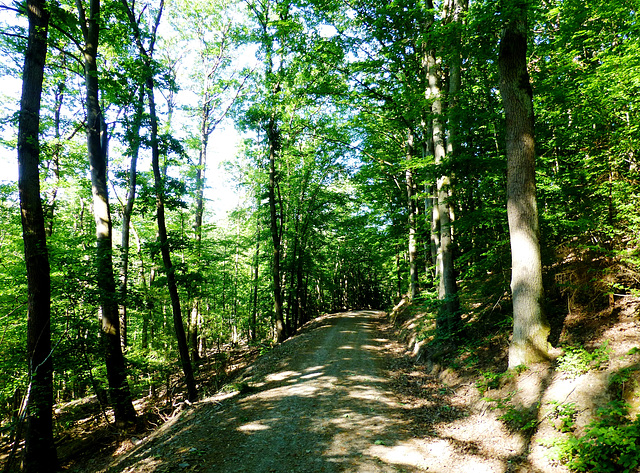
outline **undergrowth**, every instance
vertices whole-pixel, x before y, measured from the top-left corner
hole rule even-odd
[[[640,414],[633,421],[629,416],[629,405],[616,399],[599,410],[597,416],[585,429],[584,435],[578,437],[572,434],[559,438],[545,440],[541,443],[551,449],[551,457],[575,471],[586,471],[596,473],[610,473],[614,472],[629,473],[637,471],[640,464]]]
[[[603,368],[609,361],[609,357],[611,350],[608,345],[608,341],[605,341],[602,345],[591,352],[587,351],[583,346],[565,346],[563,355],[557,359],[557,370],[562,372],[570,378],[575,378],[592,370],[597,370]]]

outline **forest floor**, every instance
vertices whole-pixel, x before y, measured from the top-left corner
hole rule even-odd
[[[76,446],[84,451],[65,454],[64,471],[81,473],[244,472],[500,472],[562,473],[568,470],[549,459],[549,449],[541,445],[542,440],[560,436],[557,417],[552,416],[553,404],[572,402],[578,407],[572,422],[574,432],[581,433],[598,408],[611,398],[610,377],[628,368],[636,378],[640,357],[637,349],[640,332],[637,316],[638,301],[634,300],[590,321],[580,320],[585,346],[597,347],[608,340],[607,359],[603,366],[578,376],[569,376],[557,369],[557,363],[539,364],[519,374],[494,377],[486,374],[504,371],[504,343],[481,354],[481,349],[458,352],[458,367],[428,361],[419,363],[385,312],[357,311],[323,316],[311,322],[297,335],[258,358],[255,350],[244,354],[256,360],[236,370],[235,380],[219,393],[192,405],[182,404],[159,428],[125,435],[77,439]],[[404,335],[416,319],[404,320]],[[533,421],[533,428],[524,428],[519,422]],[[569,328],[574,321],[567,319],[564,325]],[[637,393],[626,393],[633,399],[638,398]]]

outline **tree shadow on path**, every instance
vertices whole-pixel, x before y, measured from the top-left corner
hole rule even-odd
[[[204,401],[182,415],[180,419],[121,460],[109,472],[158,472],[181,471],[216,472],[360,472],[477,471],[505,471],[501,464],[469,449],[465,453],[449,440],[442,438],[416,438],[411,412],[401,405],[392,392],[390,382],[384,370],[384,360],[389,340],[381,338],[377,329],[383,312],[361,311],[329,316],[312,332],[279,346],[282,355],[273,372],[249,380],[252,393],[219,403]]]

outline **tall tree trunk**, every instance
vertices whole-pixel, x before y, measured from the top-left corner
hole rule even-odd
[[[449,47],[451,52],[450,57],[448,99],[447,115],[448,125],[447,155],[454,158],[458,150],[458,133],[460,125],[460,114],[459,97],[462,81],[462,59],[461,55],[462,41],[462,17],[468,8],[468,0],[447,0],[451,3],[448,9],[448,19],[452,24],[452,39]]]
[[[396,280],[397,278],[396,285],[396,299],[399,300],[402,298],[402,276],[400,256],[401,251],[400,244],[397,243],[395,246]]]
[[[454,267],[451,225],[449,207],[449,195],[450,179],[447,173],[443,171],[441,167],[447,164],[442,94],[440,83],[440,66],[439,61],[431,51],[427,60],[428,71],[429,94],[432,101],[432,125],[434,156],[434,161],[438,171],[438,177],[436,181],[436,193],[437,205],[434,205],[434,227],[439,228],[439,244],[437,251],[436,275],[438,276],[438,297],[442,302],[437,319],[437,327],[439,335],[446,336],[451,334],[459,327],[458,298]]]
[[[280,266],[281,235],[278,221],[276,195],[276,186],[277,182],[276,169],[276,156],[279,143],[277,130],[275,120],[271,118],[268,125],[269,157],[269,195],[270,217],[270,227],[273,244],[273,273],[274,313],[277,343],[281,343],[287,336],[283,317],[282,304],[282,296]]]
[[[153,78],[149,77],[146,84],[151,122],[152,165],[155,183],[157,219],[162,258],[164,267],[167,277],[167,282],[171,301],[174,327],[178,344],[178,348],[188,393],[189,401],[194,402],[198,400],[198,394],[189,355],[189,351],[182,316],[178,290],[175,275],[175,271],[172,264],[169,247],[165,219],[163,179],[160,170],[159,160],[158,125],[154,95],[154,83]]]
[[[303,276],[304,252],[303,247],[306,247],[306,241],[305,244],[301,246],[297,262],[296,279],[296,321],[298,326],[302,326],[307,320],[307,314],[306,301],[304,295],[306,291],[306,286],[303,285]]]
[[[258,216],[257,220],[256,231],[256,246],[254,267],[253,286],[253,304],[251,316],[251,341],[255,342],[257,339],[257,323],[258,301],[259,264],[260,240],[260,220]]]
[[[505,111],[507,167],[507,210],[512,258],[511,288],[513,301],[513,336],[509,351],[509,368],[547,359],[549,327],[542,309],[543,290],[535,178],[535,159],[534,118],[532,94],[526,59],[527,41],[527,2],[520,0],[510,0],[507,4],[510,8],[506,9],[507,15],[500,42],[498,64],[500,79],[500,89]]]
[[[50,270],[47,248],[44,215],[40,194],[39,163],[39,130],[42,87],[47,47],[47,34],[50,15],[44,0],[28,0],[27,7],[29,26],[29,37],[25,54],[17,147],[18,153],[18,179],[28,291],[27,334],[27,350],[29,377],[26,418],[25,455],[24,472],[33,473],[56,470],[57,458],[52,426],[53,384],[53,365],[51,349],[50,300],[51,293]]]
[[[210,104],[208,80],[208,75],[204,87],[205,96],[204,94],[200,128],[200,143],[199,160],[196,175],[196,201],[195,224],[194,228],[195,232],[197,252],[199,259],[202,257],[202,229],[204,209],[204,189],[208,141],[209,137],[209,123],[211,110],[210,109]],[[199,313],[200,301],[199,294],[196,294],[193,301],[190,320],[188,337],[192,355],[192,359],[194,362],[200,359],[198,336]]]
[[[46,230],[46,234],[47,238],[51,237],[53,233],[53,227],[55,214],[55,210],[57,202],[57,196],[60,184],[60,159],[63,148],[60,130],[61,122],[61,113],[64,99],[65,83],[65,76],[57,85],[54,98],[54,136],[55,142],[53,149],[52,161],[54,177],[54,183],[47,199],[47,203],[45,212]]]
[[[130,234],[130,226],[131,218],[135,201],[137,180],[137,163],[140,145],[140,129],[142,122],[144,107],[144,87],[141,85],[138,98],[135,104],[135,108],[133,120],[131,127],[128,131],[129,137],[131,160],[129,174],[129,186],[126,203],[123,210],[121,244],[122,248],[122,266],[120,278],[119,297],[120,295],[120,311],[119,315],[121,346],[123,351],[127,345],[127,304]]]
[[[296,333],[298,327],[297,324],[298,315],[297,308],[297,295],[296,284],[297,280],[296,275],[296,269],[298,262],[299,254],[298,256],[300,241],[299,214],[297,214],[295,218],[293,247],[289,272],[289,283],[288,306],[288,313],[289,311],[291,321],[289,334],[292,335]]]
[[[154,94],[155,84],[152,74],[145,81],[151,126],[151,134],[152,168],[154,176],[158,230],[162,260],[167,278],[167,282],[172,308],[173,323],[179,350],[179,354],[187,388],[189,401],[194,402],[198,400],[198,394],[190,358],[188,345],[183,321],[175,274],[171,259],[165,220],[164,193],[164,179],[167,169],[160,170],[160,155],[158,135],[158,121]],[[155,36],[162,15],[164,4],[162,0],[157,11],[148,47],[143,44],[143,35],[139,28],[133,8],[126,0],[121,0],[134,33],[134,38],[140,54],[148,71],[153,71],[152,60],[155,43]]]
[[[408,297],[409,301],[413,301],[417,293],[418,285],[417,258],[418,257],[417,230],[417,208],[414,189],[415,190],[413,174],[410,163],[413,157],[414,149],[414,138],[413,131],[409,130],[406,144],[407,150],[407,158],[408,164],[405,172],[406,176],[406,184],[409,232],[408,252],[409,258],[409,284]]]
[[[107,185],[107,155],[101,135],[104,121],[100,107],[98,95],[97,49],[99,37],[100,0],[90,0],[88,18],[80,0],[77,3],[85,45],[84,50],[87,115],[87,144],[91,173],[93,203],[96,228],[96,246],[97,282],[101,299],[101,319],[103,335],[106,346],[106,365],[110,396],[117,426],[134,423],[136,415],[126,377],[125,362],[120,343],[118,308],[112,256],[112,228]]]

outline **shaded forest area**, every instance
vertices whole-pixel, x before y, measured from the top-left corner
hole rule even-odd
[[[95,396],[96,415],[120,431],[131,431],[170,412],[181,402],[193,403],[222,387],[227,366],[246,363],[233,354],[242,346],[254,355],[282,342],[317,315],[356,308],[383,308],[414,317],[412,346],[419,361],[435,364],[465,362],[489,383],[531,364],[557,358],[594,366],[603,348],[589,343],[595,321],[634,316],[640,288],[639,257],[640,49],[637,1],[471,0],[366,2],[321,0],[172,1],[87,0],[67,3],[30,0],[0,5],[2,74],[22,81],[22,96],[1,95],[3,146],[18,161],[19,181],[0,181],[0,431],[7,470],[42,471],[57,463],[56,443],[70,427],[52,409]],[[621,388],[599,427],[610,429],[603,442],[615,449],[582,465],[589,442],[584,429],[573,434],[562,460],[571,467],[596,470],[606,457],[632,472],[640,463],[640,424],[623,391],[637,381],[633,363],[613,385]],[[210,163],[221,143],[221,127],[236,128],[244,141],[224,165],[243,199],[225,219],[215,218],[213,187],[223,174]],[[489,372],[485,361],[464,356],[468,347],[489,352],[497,360]],[[153,418],[136,399],[164,406]]]

